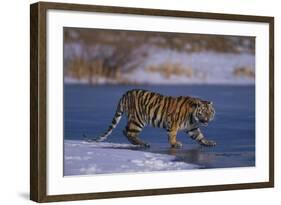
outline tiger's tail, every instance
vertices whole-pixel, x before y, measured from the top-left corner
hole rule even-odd
[[[121,98],[118,104],[118,106],[114,116],[111,123],[108,128],[106,132],[98,137],[97,139],[94,139],[94,141],[99,142],[105,141],[112,132],[114,128],[116,128],[117,125],[121,119],[122,115],[124,111],[123,110],[123,98]]]

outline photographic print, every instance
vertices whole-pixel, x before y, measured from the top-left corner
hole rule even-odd
[[[86,28],[63,27],[63,39],[64,99],[63,103],[64,125],[64,176],[106,174],[175,171],[182,170],[211,169],[243,167],[255,167],[255,37],[190,33],[156,32]]]
[[[44,202],[156,195],[274,187],[274,17],[260,16],[135,8],[77,4],[39,2],[31,5],[30,10],[30,199],[37,202]]]

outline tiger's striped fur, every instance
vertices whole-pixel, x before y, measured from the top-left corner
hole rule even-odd
[[[114,117],[111,124],[106,132],[95,141],[105,141],[119,122],[123,114],[127,115],[128,122],[123,132],[124,134],[132,144],[144,146],[148,147],[149,145],[141,140],[138,135],[146,125],[151,125],[155,127],[163,128],[167,130],[168,138],[169,142],[172,147],[180,147],[183,145],[175,139],[178,131],[182,130],[189,134],[191,138],[199,142],[200,144],[208,146],[213,146],[217,143],[206,139],[200,130],[199,126],[207,123],[214,118],[215,112],[211,102],[202,100],[198,98],[186,97],[181,96],[177,97],[164,96],[160,94],[144,90],[136,90],[127,91],[120,100]]]

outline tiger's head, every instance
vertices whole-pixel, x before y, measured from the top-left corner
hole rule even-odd
[[[195,107],[193,115],[194,118],[197,123],[200,123],[204,125],[208,125],[208,123],[214,119],[215,114],[215,110],[212,102],[199,99],[196,99]]]

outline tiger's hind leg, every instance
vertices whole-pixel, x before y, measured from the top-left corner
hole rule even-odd
[[[143,147],[150,147],[150,145],[149,144],[144,142],[139,138],[139,134],[143,128],[144,127],[135,122],[137,121],[130,120],[132,121],[128,121],[126,128],[123,130],[123,134],[126,136],[129,141],[130,142],[134,145],[139,145]]]

